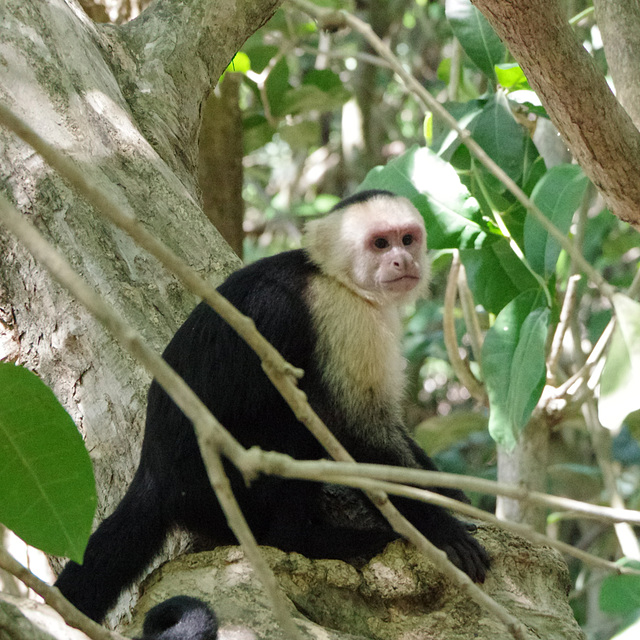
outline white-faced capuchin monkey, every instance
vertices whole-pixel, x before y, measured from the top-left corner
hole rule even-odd
[[[410,202],[387,191],[364,191],[340,202],[327,217],[307,224],[305,249],[290,251],[248,265],[230,276],[219,289],[293,365],[305,370],[300,385],[313,408],[357,461],[435,470],[435,465],[409,435],[403,423],[404,360],[401,354],[400,306],[415,299],[427,287],[426,234],[422,218]],[[114,604],[122,590],[136,579],[159,551],[170,529],[179,526],[209,541],[211,546],[236,543],[208,480],[191,424],[154,380],[149,390],[146,426],[139,467],[123,500],[91,537],[81,565],[69,561],[56,584],[65,596],[90,617],[99,622]],[[326,457],[326,452],[298,420],[263,372],[257,356],[207,304],[201,302],[178,331],[164,352],[164,358],[187,382],[217,418],[245,447],[255,446],[310,460]],[[326,484],[262,476],[248,486],[229,462],[224,464],[237,499],[258,542],[314,558],[354,559],[374,556],[397,536],[377,513],[373,528],[353,526],[351,518],[339,515],[345,504],[356,503],[363,511],[373,511],[366,498],[356,490],[331,491]],[[482,582],[489,567],[489,555],[470,533],[474,529],[439,507],[395,497],[391,501],[431,542],[446,551],[451,561],[477,582]],[[465,501],[462,491],[437,488],[443,494]]]

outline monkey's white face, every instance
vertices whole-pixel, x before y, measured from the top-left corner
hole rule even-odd
[[[313,258],[326,274],[334,277],[365,299],[380,306],[397,305],[408,302],[418,297],[426,285],[426,233],[422,217],[409,200],[401,197],[381,195],[337,211],[324,219],[309,223],[307,227],[308,248]]]
[[[426,234],[422,218],[410,202],[403,198],[381,198],[353,206],[345,214],[343,222],[345,236],[351,238],[351,278],[358,289],[368,298],[382,305],[404,303],[414,298],[420,291],[419,287],[425,276],[426,248]]]
[[[387,225],[370,229],[364,241],[363,264],[364,269],[355,269],[363,272],[358,274],[361,286],[365,289],[377,292],[400,295],[411,292],[420,283],[422,276],[422,263],[425,245],[424,240],[424,230],[417,224],[413,223],[400,226]]]
[[[422,281],[425,250],[425,232],[421,225],[413,221],[408,221],[401,224],[386,221],[368,226],[366,234],[362,237],[359,251],[352,263],[352,278],[356,287],[362,290],[366,297],[382,305],[391,304],[399,304],[412,298],[414,291]]]

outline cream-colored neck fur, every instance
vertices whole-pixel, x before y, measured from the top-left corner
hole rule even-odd
[[[401,353],[401,324],[398,310],[395,306],[380,307],[363,298],[334,278],[323,274],[312,277],[308,291],[308,301],[318,338],[316,353],[325,381],[339,405],[357,424],[363,424],[363,415],[377,432],[381,426],[395,424],[401,421],[401,407],[404,388],[404,374],[405,362]],[[333,425],[339,430],[340,425]]]

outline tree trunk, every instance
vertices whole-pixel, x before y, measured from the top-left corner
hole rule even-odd
[[[202,194],[204,212],[238,256],[242,259],[244,234],[243,228],[244,208],[243,193],[243,127],[239,96],[242,74],[227,72],[216,93],[211,94],[204,108],[199,147],[199,182]]]
[[[498,447],[498,478],[499,482],[515,485],[521,485],[530,491],[545,492],[546,488],[550,431],[542,416],[535,416],[529,422],[521,434],[515,449],[511,452],[506,451],[502,447]],[[529,524],[535,531],[544,532],[546,527],[546,507],[524,502],[499,495],[496,506],[496,514],[500,519]]]
[[[613,79],[619,101],[631,117],[636,127],[640,128],[640,3],[636,1],[622,0],[594,0],[597,23],[601,33],[609,70]]]
[[[0,99],[48,141],[73,158],[93,181],[114,196],[160,238],[203,275],[216,283],[238,265],[239,261],[201,211],[197,185],[198,137],[201,107],[216,80],[247,37],[268,20],[281,0],[158,0],[137,19],[120,27],[93,24],[75,0],[4,0],[0,6]],[[107,332],[50,279],[13,237],[0,228],[0,356],[36,371],[53,390],[83,433],[94,461],[100,502],[99,513],[102,518],[118,502],[137,465],[149,379],[140,366],[123,353]],[[58,177],[32,150],[5,130],[0,130],[2,191],[68,257],[74,266],[156,349],[161,350],[195,303],[195,298],[120,231],[103,220]]]

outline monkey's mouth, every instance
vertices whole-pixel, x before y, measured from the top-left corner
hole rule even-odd
[[[385,286],[393,290],[403,291],[407,291],[412,289],[417,285],[420,278],[412,275],[406,274],[399,277],[385,282]]]

